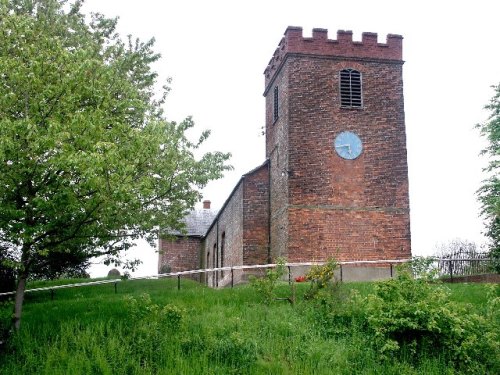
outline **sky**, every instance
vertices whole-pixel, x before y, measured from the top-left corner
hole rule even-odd
[[[85,0],[84,12],[101,12],[109,17],[119,17],[118,32],[124,36],[130,34],[144,41],[155,38],[155,50],[163,56],[155,66],[162,84],[169,76],[173,80],[165,108],[167,118],[175,122],[192,115],[196,125],[191,134],[194,140],[205,128],[212,131],[204,150],[230,152],[233,169],[222,179],[211,183],[203,190],[204,198],[212,201],[212,208],[220,208],[242,175],[259,165],[265,160],[264,137],[260,134],[264,123],[264,71],[287,26],[301,26],[305,36],[310,36],[313,28],[328,28],[330,39],[335,39],[337,30],[352,30],[354,40],[361,40],[361,32],[376,32],[380,43],[385,43],[387,34],[403,35],[403,72],[410,195],[412,255],[433,255],[437,247],[458,238],[482,244],[484,227],[475,193],[486,176],[482,170],[488,160],[478,154],[485,145],[474,125],[487,120],[489,113],[483,109],[493,95],[492,85],[500,84],[500,58],[498,17],[500,6],[499,0],[453,1],[427,1],[360,0],[356,1],[318,0],[299,1],[293,0],[242,1],[232,0],[141,0]],[[157,250],[141,242],[126,257],[140,257],[144,263],[132,276],[155,274],[157,270]],[[105,276],[109,267],[94,265],[91,270],[91,276]]]

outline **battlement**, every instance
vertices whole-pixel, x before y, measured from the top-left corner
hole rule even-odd
[[[312,37],[303,37],[302,28],[289,26],[286,30],[285,33],[267,67],[264,72],[266,87],[287,55],[292,53],[322,56],[334,56],[351,58],[393,60],[402,61],[402,36],[391,34],[387,35],[386,43],[378,43],[377,34],[366,32],[362,33],[362,41],[353,41],[352,35],[352,31],[338,30],[336,40],[328,39],[328,29],[314,28],[312,33]]]

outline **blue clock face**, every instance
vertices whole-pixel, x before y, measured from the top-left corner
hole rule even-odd
[[[362,152],[362,143],[359,137],[355,133],[347,131],[344,131],[337,135],[334,142],[334,147],[336,151],[339,156],[345,159],[352,160],[357,158]]]

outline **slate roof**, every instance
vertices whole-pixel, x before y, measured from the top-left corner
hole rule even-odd
[[[190,236],[199,236],[201,237],[205,235],[208,229],[217,215],[218,211],[210,209],[196,209],[187,214],[184,220],[186,227],[186,231],[185,235]],[[177,235],[183,235],[180,233],[174,233]]]

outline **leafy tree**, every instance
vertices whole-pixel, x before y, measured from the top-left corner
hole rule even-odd
[[[489,119],[485,122],[477,125],[482,136],[486,138],[488,142],[488,146],[483,150],[483,154],[488,155],[490,159],[488,166],[485,170],[489,177],[483,182],[482,187],[478,190],[479,199],[482,205],[482,214],[488,221],[488,226],[487,235],[491,241],[491,254],[495,262],[496,271],[500,273],[500,85],[493,86],[495,93],[489,104],[484,107],[491,112]]]
[[[157,97],[157,75],[150,66],[160,58],[153,50],[154,40],[143,42],[129,38],[124,42],[115,31],[117,21],[94,13],[88,23],[81,9],[82,1],[34,0],[0,0],[0,187],[0,242],[6,243],[8,253],[15,254],[17,282],[13,324],[19,329],[26,281],[43,259],[53,265],[60,255],[69,253],[80,261],[102,255],[117,259],[119,251],[130,247],[134,239],[144,236],[152,241],[160,229],[182,229],[181,218],[201,197],[199,190],[209,181],[221,177],[230,155],[217,152],[207,153],[198,158],[193,155],[210,133],[204,131],[197,142],[190,142],[184,133],[194,125],[190,117],[179,123],[165,121],[162,108],[168,88],[164,86],[161,97]]]

